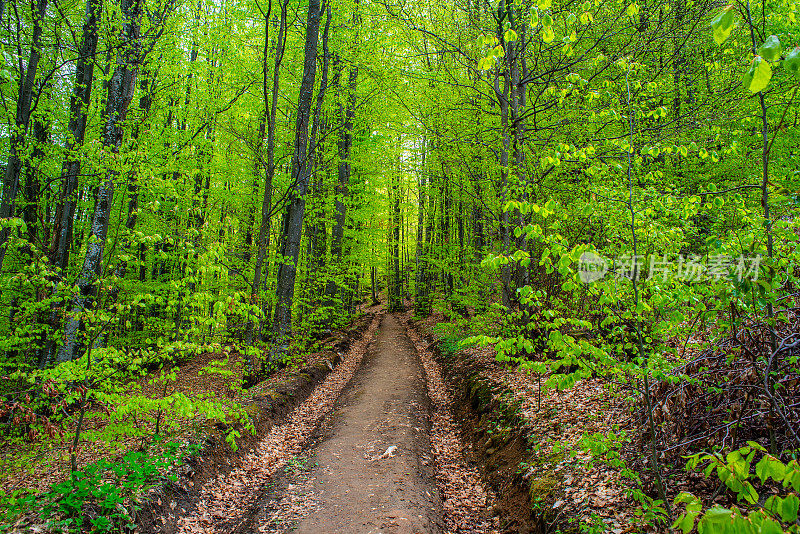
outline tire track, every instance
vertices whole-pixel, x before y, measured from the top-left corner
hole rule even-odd
[[[284,465],[288,459],[302,452],[303,446],[320,420],[330,411],[343,389],[359,367],[369,345],[372,341],[383,316],[379,314],[373,320],[364,336],[352,346],[341,362],[298,408],[293,411],[286,423],[275,427],[243,459],[241,465],[228,474],[211,480],[203,486],[194,513],[181,517],[178,522],[178,532],[182,534],[213,534],[233,531],[245,519],[250,508],[256,504],[264,486],[278,469]]]

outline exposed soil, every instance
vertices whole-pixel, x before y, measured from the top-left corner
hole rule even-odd
[[[445,321],[444,317],[432,316],[413,324],[416,334],[428,344],[426,351],[434,353],[453,397],[454,414],[462,429],[461,440],[468,443],[485,484],[499,496],[492,508],[502,519],[502,531],[525,533],[577,532],[590,521],[603,521],[608,531],[617,534],[647,531],[635,524],[634,507],[624,490],[624,483],[618,468],[613,468],[600,457],[593,460],[592,453],[580,444],[583,436],[598,433],[602,435],[619,430],[618,424],[630,420],[624,397],[609,394],[608,384],[601,379],[582,380],[564,391],[541,388],[548,376],[540,376],[496,361],[493,347],[474,347],[443,353],[433,325]]]
[[[192,458],[176,482],[159,488],[150,495],[139,522],[142,533],[174,533],[179,531],[214,532],[220,523],[227,523],[219,532],[231,531],[231,523],[247,511],[247,502],[238,501],[237,506],[225,508],[229,498],[237,495],[255,493],[261,486],[253,484],[242,486],[243,476],[259,476],[269,479],[272,472],[281,466],[290,451],[301,447],[308,432],[325,412],[326,398],[345,385],[358,365],[380,322],[380,310],[372,309],[349,329],[334,337],[329,344],[332,348],[301,368],[283,371],[276,377],[253,388],[255,402],[251,406],[257,433],[242,432],[236,453],[221,438],[209,441],[202,455]],[[270,448],[270,443],[277,443],[281,446]]]
[[[372,532],[391,533],[442,533],[441,503],[436,488],[430,452],[429,422],[430,406],[425,391],[425,382],[414,348],[396,317],[388,314],[384,319],[375,341],[366,355],[358,372],[315,433],[316,442],[294,465],[304,463],[311,468],[294,474],[287,470],[283,497],[272,492],[253,524],[253,529],[262,532],[291,530],[300,533]]]
[[[495,501],[484,487],[468,447],[459,439],[458,425],[454,421],[452,399],[442,379],[441,370],[414,332],[406,329],[407,316],[389,315],[376,318],[361,340],[355,343],[331,373],[281,423],[272,427],[232,468],[208,477],[201,486],[190,484],[184,498],[169,504],[157,525],[175,525],[174,531],[185,533],[226,533],[283,532],[320,533],[495,533],[498,520],[489,516]]]

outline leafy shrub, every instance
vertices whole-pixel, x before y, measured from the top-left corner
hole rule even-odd
[[[688,492],[681,492],[675,499],[675,505],[685,504],[685,511],[675,522],[672,528],[680,528],[684,534],[692,532],[699,517],[697,528],[698,534],[745,534],[756,533],[767,534],[800,533],[798,521],[798,510],[800,506],[800,465],[796,459],[785,463],[769,454],[763,446],[751,441],[748,445],[729,453],[724,457],[720,454],[697,454],[689,457],[688,469],[697,469],[700,464],[706,463],[703,473],[708,477],[714,472],[722,483],[735,495],[741,507],[735,506],[728,508],[716,505],[704,510],[701,499]],[[779,486],[783,491],[771,487],[770,495],[766,496],[767,491],[758,492],[754,484],[758,481],[764,486],[771,477],[774,486]],[[753,466],[753,461],[760,452],[762,458]]]
[[[197,445],[182,446],[175,442],[166,444],[158,454],[139,452],[129,452],[118,462],[102,459],[89,464],[79,471],[73,471],[68,479],[52,486],[48,492],[37,495],[25,490],[16,491],[11,494],[0,493],[0,530],[6,530],[21,516],[29,512],[35,512],[51,526],[74,530],[89,528],[98,532],[108,532],[114,529],[135,527],[134,520],[135,512],[141,509],[136,497],[148,486],[164,479],[175,480],[175,475],[166,474],[170,468],[182,465],[184,459],[198,449]]]

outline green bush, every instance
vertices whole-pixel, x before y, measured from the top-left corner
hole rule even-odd
[[[159,453],[129,452],[118,462],[102,459],[89,464],[79,471],[73,471],[68,479],[52,486],[49,491],[38,495],[27,490],[19,490],[9,494],[0,492],[0,530],[9,530],[20,517],[28,513],[35,513],[51,527],[56,527],[72,531],[80,531],[83,527],[98,532],[107,532],[117,529],[135,527],[133,517],[141,507],[137,498],[146,487],[166,479],[174,480],[175,476],[168,473],[170,469],[182,465],[184,458],[199,449],[197,445],[182,446],[173,442],[164,445]]]
[[[768,453],[764,447],[754,442],[748,442],[748,445],[723,456],[719,454],[697,454],[689,457],[688,468],[693,470],[705,463],[704,473],[707,477],[715,473],[722,484],[735,494],[741,508],[734,506],[727,508],[716,505],[704,510],[702,501],[691,493],[681,492],[675,500],[676,505],[685,504],[685,512],[673,523],[673,528],[679,528],[685,534],[693,530],[698,519],[697,530],[699,534],[769,534],[800,533],[798,521],[798,510],[800,506],[800,465],[795,458],[786,464]],[[763,487],[771,477],[774,486],[780,486],[783,491],[773,489],[768,497],[765,490],[760,496],[754,484],[758,480]],[[759,453],[762,458],[753,466],[753,461]]]

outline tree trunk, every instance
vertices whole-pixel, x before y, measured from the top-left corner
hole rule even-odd
[[[60,203],[57,212],[50,254],[51,264],[63,272],[67,269],[69,257],[69,249],[72,238],[78,192],[78,177],[81,171],[81,161],[74,153],[84,142],[89,110],[94,70],[94,59],[98,42],[98,14],[101,10],[102,0],[86,0],[86,15],[83,27],[83,39],[76,67],[75,81],[70,102],[69,136],[66,141],[67,157],[64,162],[61,173],[62,189]]]
[[[82,313],[95,305],[94,300],[97,295],[97,284],[102,275],[102,260],[113,202],[116,171],[108,170],[105,179],[97,189],[88,245],[81,271],[77,284],[79,291],[72,303],[72,313],[65,328],[65,343],[58,355],[58,362],[68,361],[74,359],[79,346],[78,333],[82,325]],[[104,149],[114,154],[118,154],[123,138],[123,125],[135,88],[138,69],[141,58],[138,56],[139,20],[141,13],[141,0],[122,0],[121,7],[123,16],[122,45],[117,53],[117,64],[108,85],[105,120],[102,142]]]
[[[401,215],[400,202],[399,179],[397,172],[392,172],[390,179],[391,183],[390,196],[390,201],[392,205],[392,209],[390,233],[390,274],[389,301],[389,312],[404,311],[403,297],[402,292],[402,276],[400,268],[400,219]]]
[[[124,237],[122,249],[127,250],[130,246],[130,238],[127,236],[133,233],[138,218],[139,204],[139,180],[134,170],[129,173],[128,188],[128,206],[125,226],[128,235]],[[138,140],[140,133],[140,127],[142,123],[146,118],[150,110],[152,102],[152,88],[155,84],[155,80],[151,80],[151,73],[144,72],[140,84],[141,95],[139,101],[139,107],[141,114],[141,119],[135,126],[131,135],[134,141]],[[115,276],[119,278],[124,278],[127,271],[127,261],[120,261],[115,272]]]
[[[349,184],[352,167],[350,161],[352,145],[352,135],[355,112],[358,69],[357,65],[352,65],[349,70],[347,106],[343,114],[343,122],[340,132],[338,147],[339,162],[338,167],[338,181],[336,189],[334,221],[331,238],[331,255],[337,263],[341,264],[342,256],[342,244],[346,222],[347,200],[349,193]],[[337,291],[336,280],[332,279],[327,283],[326,292],[327,297],[333,297]]]
[[[427,157],[427,138],[423,137],[422,144],[422,150],[421,167],[418,179],[418,206],[417,223],[416,246],[416,266],[414,306],[416,315],[425,317],[429,315],[431,311],[429,297],[427,289],[427,260],[425,246],[425,219],[427,188],[426,187],[426,171],[425,164]]]
[[[499,76],[495,78],[494,91],[500,106],[501,115],[502,147],[500,153],[500,165],[501,169],[498,187],[501,193],[500,200],[500,212],[499,216],[500,224],[499,230],[504,254],[510,254],[510,233],[508,212],[502,209],[506,202],[509,189],[509,151],[510,147],[509,114],[510,74],[507,67],[509,62],[508,56],[510,47],[506,47],[506,70],[502,73],[503,81],[503,92],[499,88]],[[501,268],[501,294],[502,304],[507,307],[511,307],[512,297],[512,276],[510,264],[503,264]],[[503,27],[502,22],[498,25],[497,36],[503,43]],[[504,6],[505,2],[501,0],[501,5]]]
[[[39,224],[38,209],[40,201],[41,182],[40,178],[42,174],[41,165],[42,160],[45,155],[43,148],[49,137],[49,124],[45,123],[43,118],[37,116],[34,120],[33,129],[35,144],[30,160],[26,164],[26,177],[24,193],[25,203],[22,213],[22,217],[27,227],[27,238],[31,246],[42,248],[43,242],[40,238],[38,228]]]
[[[276,115],[279,92],[280,68],[285,50],[288,0],[284,0],[281,5],[280,25],[276,43],[272,82],[271,103],[267,85],[267,59],[268,55],[269,17],[271,10],[271,1],[264,22],[265,26],[264,57],[262,67],[263,74],[262,91],[265,107],[264,111],[267,119],[267,148],[264,189],[261,210],[261,218],[258,237],[258,249],[251,290],[251,302],[258,302],[258,293],[262,278],[262,268],[265,272],[264,277],[265,282],[269,275],[268,263],[265,267],[265,260],[270,243],[271,231],[270,225],[272,214],[272,193],[275,170],[275,137]],[[253,342],[254,326],[252,321],[248,321],[246,329],[246,342],[249,346]],[[267,304],[266,299],[262,304],[262,316],[260,329],[263,333],[264,322],[268,316]],[[256,369],[253,365],[249,371],[251,375],[255,374]]]
[[[31,109],[36,76],[41,53],[42,22],[46,14],[48,0],[33,0],[32,5],[33,31],[28,63],[25,70],[21,75],[19,86],[14,126],[10,138],[9,153],[3,183],[2,201],[0,201],[0,219],[10,218],[14,212],[14,205],[19,188],[22,165],[22,156],[31,116]],[[7,243],[12,229],[5,227],[0,230],[0,273],[7,251]]]
[[[310,0],[308,10],[303,73],[298,102],[291,175],[293,184],[283,229],[284,242],[281,253],[282,258],[278,270],[276,293],[277,302],[273,327],[273,332],[275,345],[270,355],[270,361],[279,359],[286,350],[292,327],[292,308],[297,267],[305,208],[305,197],[308,187],[308,174],[305,167],[309,164],[308,143],[308,132],[314,83],[316,72],[317,48],[321,15],[320,0]]]

